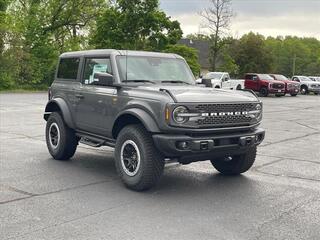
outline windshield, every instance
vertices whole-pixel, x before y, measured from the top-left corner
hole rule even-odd
[[[218,73],[211,72],[207,73],[204,77],[204,79],[221,79],[221,78],[223,74],[224,73]]]
[[[270,76],[267,74],[259,74],[259,78],[262,80],[274,81],[274,79]]]
[[[313,81],[311,79],[305,76],[301,76],[299,77],[301,81]]]
[[[181,59],[171,58],[150,57],[146,56],[117,56],[117,61],[119,72],[120,78],[122,82],[134,82],[157,83],[176,83],[195,84],[194,76],[185,61]]]
[[[278,80],[285,81],[289,79],[283,75],[275,75],[276,80]]]

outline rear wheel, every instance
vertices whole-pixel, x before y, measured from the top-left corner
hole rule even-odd
[[[238,85],[236,88],[236,90],[241,90],[241,85]]]
[[[257,148],[255,147],[251,147],[247,153],[239,155],[233,156],[224,157],[211,160],[212,165],[221,173],[227,175],[237,175],[245,172],[251,168],[254,162],[255,161]]]
[[[297,94],[295,93],[293,94],[289,94],[292,96],[297,96]]]
[[[262,87],[260,90],[260,95],[264,97],[267,97],[268,95],[268,89],[266,87]]]
[[[159,180],[162,175],[164,167],[164,158],[156,148],[154,145],[151,135],[142,125],[129,125],[121,130],[117,139],[115,149],[115,158],[117,171],[122,181],[128,188],[139,191],[147,190],[154,186]]]
[[[68,127],[64,122],[63,118],[61,116],[58,112],[52,112],[49,117],[46,126],[46,141],[48,149],[53,158],[57,160],[67,160],[71,158],[74,154],[76,150],[78,144],[78,140],[73,130]]]

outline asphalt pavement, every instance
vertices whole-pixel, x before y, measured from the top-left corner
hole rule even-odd
[[[107,147],[95,149],[81,144],[71,161],[61,162],[53,160],[47,151],[44,135],[45,122],[42,116],[47,99],[47,93],[31,93],[29,94],[0,94],[0,239],[51,239],[139,239],[176,239],[244,240],[255,239],[320,239],[320,96],[274,97],[262,98],[264,105],[264,117],[262,125],[266,130],[266,139],[258,149],[258,155],[253,168],[245,174],[235,177],[226,177],[221,175],[206,161],[183,166],[175,164],[166,167],[164,174],[159,185],[150,191],[139,193],[126,189],[117,177],[113,159],[113,150]]]

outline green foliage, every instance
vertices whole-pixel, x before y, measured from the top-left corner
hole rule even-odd
[[[59,54],[66,51],[79,50],[88,47],[88,32],[93,28],[95,23],[94,19],[107,6],[104,0],[31,0],[0,0],[0,85],[0,89],[16,88],[22,86],[34,88],[41,86],[47,86],[52,82]]]
[[[91,43],[97,48],[133,49],[134,50],[162,50],[169,44],[175,44],[182,37],[182,33],[179,22],[170,20],[163,11],[160,11],[158,7],[158,0],[119,0],[104,12],[101,17],[98,17],[96,30],[92,34]]]
[[[252,32],[243,36],[239,39],[230,38],[224,39],[225,45],[218,58],[219,62],[217,70],[230,72],[231,74],[242,78],[244,74],[248,72],[269,73],[279,73],[290,77],[295,74],[307,75],[320,75],[320,41],[314,38],[303,38],[287,36],[288,37],[270,37],[266,38],[259,34],[254,34]],[[295,68],[293,63],[295,60]]]
[[[178,44],[174,45],[170,45],[163,51],[169,53],[173,53],[177,54],[181,56],[186,60],[192,71],[195,76],[199,75],[200,73],[200,66],[198,62],[198,57],[197,50],[193,48],[188,47],[184,45],[181,45]]]

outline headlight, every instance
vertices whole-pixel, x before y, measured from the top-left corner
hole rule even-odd
[[[249,111],[249,116],[258,120],[261,118],[262,114],[262,106],[261,104],[257,104],[255,108],[255,110],[251,111]]]
[[[173,112],[173,119],[176,123],[181,124],[186,122],[190,119],[189,118],[188,116],[183,116],[189,112],[187,108],[183,106],[178,106],[180,107],[176,107]]]
[[[257,114],[256,112],[255,116],[258,120],[262,115],[262,105],[261,104],[257,104],[256,107]]]

